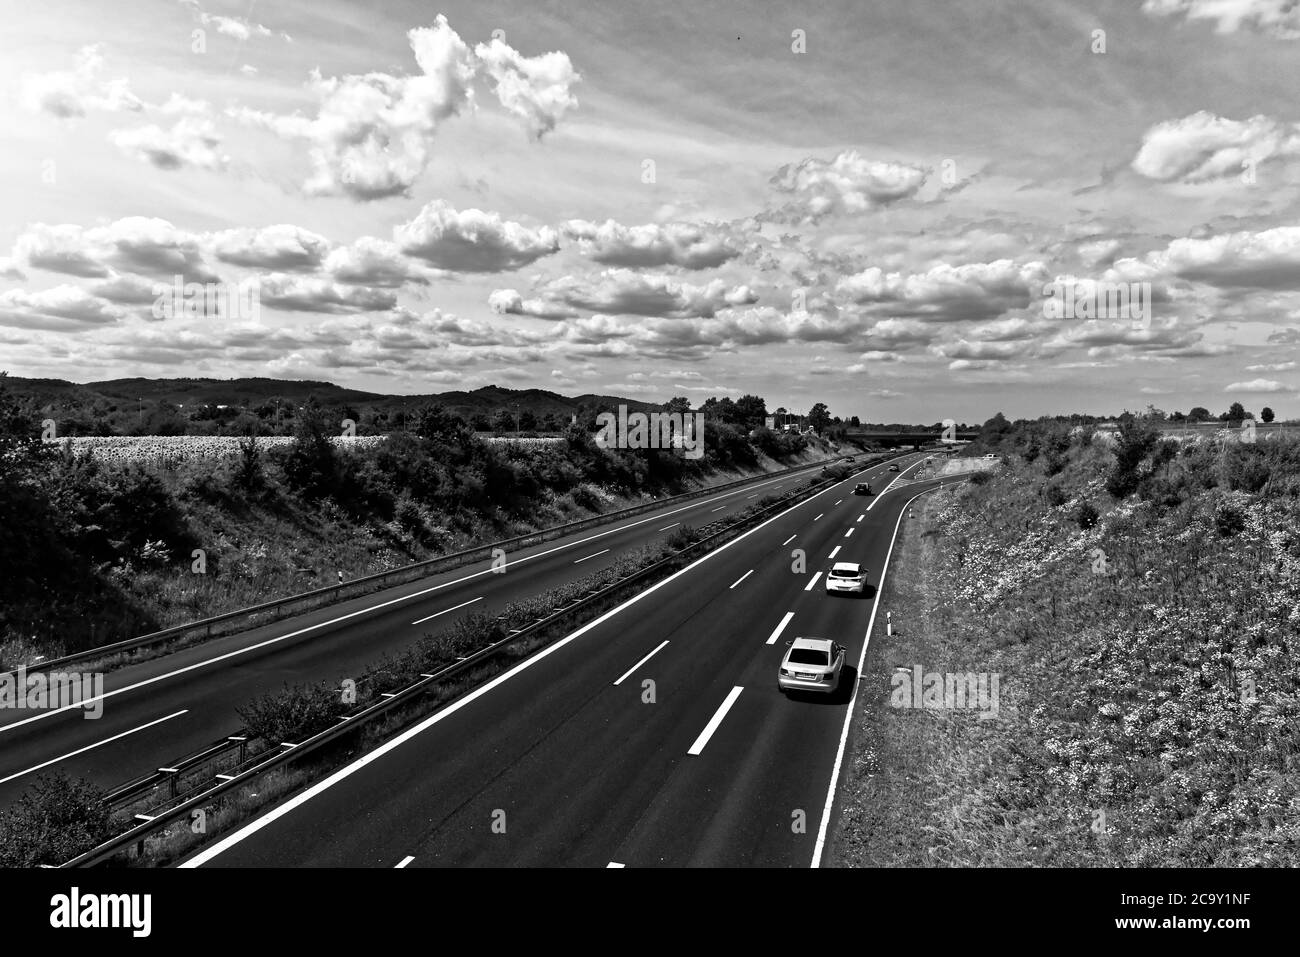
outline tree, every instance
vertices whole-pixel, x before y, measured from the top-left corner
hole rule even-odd
[[[1244,408],[1240,402],[1233,402],[1226,413],[1220,416],[1220,421],[1240,421],[1246,418],[1246,414]]]
[[[515,427],[515,421],[511,412],[507,409],[502,408],[496,413],[493,419],[493,430],[497,432],[507,432],[514,431]]]
[[[814,430],[820,433],[824,431],[831,423],[831,418],[828,407],[824,403],[818,402],[811,409],[808,415],[809,423]]]
[[[743,395],[735,404],[735,409],[739,424],[748,427],[763,426],[767,414],[765,400],[757,395]]]
[[[1192,408],[1187,415],[1187,421],[1193,423],[1210,421],[1213,417],[1206,407],[1197,406]]]
[[[1267,424],[1273,422],[1275,417],[1275,413],[1271,408],[1266,406],[1261,410],[1260,417],[1261,421]]]
[[[537,422],[535,414],[530,410],[525,409],[520,415],[518,424],[521,431],[534,431],[537,427]]]

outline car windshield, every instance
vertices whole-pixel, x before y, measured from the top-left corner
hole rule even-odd
[[[791,650],[788,660],[790,664],[827,666],[829,662],[829,657],[827,653],[818,649],[806,648],[796,648]]]
[[[855,578],[857,577],[856,573],[850,570],[832,570],[830,573],[830,577],[841,578]]]

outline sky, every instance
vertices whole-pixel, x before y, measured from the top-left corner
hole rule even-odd
[[[766,2],[344,2],[340,0],[48,0],[5,4],[0,73],[0,367],[13,375],[87,381],[134,376],[315,378],[382,393],[425,393],[490,385],[623,395],[647,402],[756,394],[796,412],[825,401],[834,414],[897,423],[1145,409],[1272,407],[1280,418],[1300,415],[1300,8],[1286,0],[961,0]]]

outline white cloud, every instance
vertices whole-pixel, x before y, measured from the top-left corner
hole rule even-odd
[[[1176,181],[1198,183],[1242,175],[1250,164],[1257,165],[1269,159],[1300,156],[1300,126],[1258,115],[1242,121],[1228,119],[1203,111],[1179,119],[1160,123],[1147,130],[1141,147],[1132,162],[1133,169],[1143,176],[1165,182]]]
[[[473,106],[472,83],[476,68],[472,52],[442,16],[437,16],[434,27],[411,29],[407,36],[421,74],[401,77],[376,72],[325,79],[314,72],[309,86],[320,100],[316,117],[309,119],[300,115],[280,115],[238,107],[227,111],[235,119],[270,130],[281,137],[307,139],[314,171],[304,188],[311,194],[345,194],[360,201],[405,194],[429,163],[432,136],[445,120]]]
[[[1300,38],[1300,7],[1292,0],[1144,0],[1142,11],[1153,16],[1182,16],[1189,20],[1210,20],[1220,33],[1231,33],[1243,28],[1255,29],[1283,38]]]
[[[953,266],[943,262],[922,273],[886,272],[878,267],[870,267],[857,274],[841,278],[835,286],[836,292],[877,312],[884,312],[891,316],[910,316],[933,321],[991,320],[1011,309],[1027,307],[1046,275],[1045,265],[1039,262],[1020,264],[1004,259],[988,263],[971,263]]]
[[[204,262],[199,237],[177,229],[166,220],[136,216],[119,219],[107,225],[87,229],[73,224],[51,225],[40,223],[28,227],[18,238],[14,247],[14,258],[34,268],[87,278],[105,278],[114,270],[166,277],[181,275],[189,281],[211,281],[216,278]]]
[[[113,130],[109,137],[112,143],[125,153],[163,170],[173,170],[188,166],[214,170],[224,169],[230,158],[218,150],[222,140],[210,119],[186,115],[166,129],[154,124],[136,128]]]
[[[716,267],[739,255],[742,251],[720,227],[682,223],[650,224],[638,226],[624,226],[611,219],[602,224],[581,220],[570,220],[561,227],[565,237],[575,241],[582,253],[597,262],[607,265],[640,268],[674,265],[693,270]]]
[[[1278,381],[1259,378],[1251,380],[1235,382],[1228,385],[1224,388],[1225,393],[1271,394],[1288,391],[1287,387]]]
[[[928,175],[924,169],[897,163],[868,160],[851,150],[839,154],[831,161],[812,158],[781,167],[770,182],[779,191],[797,195],[802,212],[808,217],[815,218],[834,213],[859,213],[914,196],[925,182]]]
[[[1283,226],[1257,232],[1242,231],[1203,238],[1183,238],[1172,241],[1165,249],[1150,253],[1142,260],[1120,260],[1114,265],[1117,273],[1139,275],[1143,272],[1176,276],[1217,286],[1282,290],[1300,290],[1300,226]]]
[[[396,228],[393,234],[403,253],[423,260],[437,267],[459,272],[496,272],[516,269],[557,251],[559,247],[558,233],[549,227],[532,229],[511,221],[503,221],[498,214],[471,208],[459,212],[440,199],[425,205],[413,220]]]
[[[24,107],[33,112],[45,112],[61,118],[81,117],[92,111],[118,112],[143,110],[143,103],[130,91],[128,81],[122,77],[105,80],[100,77],[104,64],[101,45],[84,46],[78,54],[74,70],[27,74],[22,77],[20,98]]]
[[[366,312],[393,309],[396,305],[396,296],[390,291],[340,284],[321,278],[297,276],[276,273],[259,278],[261,305],[288,311],[332,313]]]
[[[227,111],[231,117],[288,139],[307,140],[313,173],[303,186],[310,195],[343,194],[362,201],[406,194],[430,162],[433,137],[447,119],[475,108],[473,82],[486,72],[503,107],[523,119],[535,137],[549,131],[576,102],[567,88],[578,79],[566,54],[555,52],[532,58],[524,57],[498,40],[479,45],[477,56],[439,13],[432,27],[412,29],[406,34],[420,73],[403,77],[377,72],[326,78],[314,71],[309,86],[319,101],[316,116],[282,115],[238,106]]]
[[[552,130],[565,113],[577,106],[577,101],[569,89],[580,79],[566,53],[556,51],[532,57],[523,56],[500,39],[494,38],[490,43],[477,45],[475,51],[481,68],[489,77],[494,92],[502,106],[523,121],[530,134],[538,139]]]
[[[710,317],[729,306],[747,305],[757,301],[757,296],[747,285],[730,286],[718,278],[702,285],[682,282],[670,276],[639,273],[624,269],[609,269],[592,278],[561,277],[538,288],[532,298],[525,300],[514,290],[497,290],[489,300],[495,311],[531,315],[543,318],[558,318],[577,315],[581,311],[615,315],[634,315],[671,318]]]
[[[367,286],[394,287],[407,283],[426,284],[437,272],[414,263],[403,255],[396,243],[372,237],[361,237],[348,246],[340,247],[330,252],[323,264],[324,271],[331,275],[336,281]]]
[[[313,271],[320,266],[333,245],[325,237],[294,225],[280,224],[259,228],[241,228],[222,231],[212,234],[208,241],[215,256],[221,261],[241,266],[278,271]]]
[[[0,293],[0,325],[39,329],[71,331],[118,322],[122,313],[108,302],[76,286],[62,285],[30,294],[23,289]]]

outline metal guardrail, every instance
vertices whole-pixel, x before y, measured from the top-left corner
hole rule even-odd
[[[204,631],[204,639],[231,633],[239,628],[214,632],[215,627],[225,625],[251,626],[257,616],[270,613],[262,624],[272,623],[296,613],[300,613],[402,584],[491,557],[494,550],[541,542],[681,502],[753,484],[768,479],[810,471],[835,462],[829,461],[797,466],[685,493],[479,546],[459,552],[433,558],[306,592],[227,612],[194,622],[186,623],[134,638],[27,665],[24,670],[28,674],[171,642]],[[868,458],[881,453],[860,453],[851,459]],[[16,668],[0,673],[17,674]],[[885,455],[882,461],[895,456]]]
[[[236,774],[223,776],[219,783],[146,820],[119,835],[63,864],[63,868],[91,867],[105,862],[135,845],[142,849],[146,838],[210,803],[216,798],[263,775],[312,753],[357,730],[429,690],[438,683],[476,666],[516,642],[550,628],[576,612],[690,557],[694,554],[711,550],[718,538],[789,504],[790,499],[811,496],[824,486],[828,487],[843,479],[826,479],[782,496],[770,506],[747,516],[636,572],[622,578],[522,628],[511,631],[506,636],[394,693],[363,707],[354,714],[342,715],[335,725],[301,742],[284,743],[276,753]],[[142,792],[141,783],[155,777],[151,775],[114,790],[111,796],[122,796],[128,788]],[[234,747],[241,736],[233,736],[217,747]],[[186,760],[197,763],[210,748],[196,753]],[[155,774],[184,770],[176,764]]]

